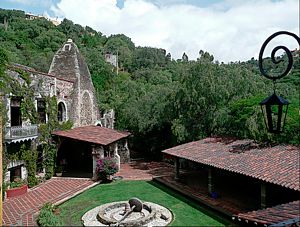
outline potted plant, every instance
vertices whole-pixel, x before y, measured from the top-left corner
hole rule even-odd
[[[58,175],[58,177],[62,176],[62,170],[63,170],[61,165],[57,165],[55,171],[57,177]]]
[[[22,195],[26,193],[27,193],[28,187],[26,183],[20,178],[15,178],[13,182],[9,183],[8,187],[7,185],[6,195],[8,198],[17,196]]]
[[[104,181],[105,182],[109,182],[109,177],[117,173],[118,169],[115,159],[109,157],[105,157],[105,158],[97,160],[96,171],[98,178]]]

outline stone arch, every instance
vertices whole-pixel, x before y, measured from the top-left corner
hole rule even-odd
[[[93,107],[92,96],[89,91],[86,90],[82,92],[81,99],[80,116],[80,125],[84,126],[85,125],[92,125],[93,123]]]
[[[71,44],[69,43],[65,44],[63,47],[63,51],[70,51],[71,49]]]
[[[67,121],[67,106],[65,102],[63,101],[59,101],[58,104],[58,120],[59,122],[63,122]]]

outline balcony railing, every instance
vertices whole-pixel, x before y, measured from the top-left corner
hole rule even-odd
[[[29,126],[18,126],[6,127],[5,132],[5,139],[11,140],[12,139],[24,138],[29,137],[37,136],[38,134],[38,129],[37,125],[31,125]]]

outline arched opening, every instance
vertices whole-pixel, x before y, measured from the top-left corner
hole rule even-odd
[[[59,122],[63,122],[66,121],[66,108],[64,103],[63,102],[59,102],[61,103],[58,103],[58,120]]]

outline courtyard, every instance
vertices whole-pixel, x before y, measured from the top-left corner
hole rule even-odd
[[[298,0],[284,0],[234,4],[230,1],[221,0],[201,5],[192,0],[178,0],[171,4],[156,0],[143,0],[85,1],[78,1],[70,7],[66,0],[49,0],[49,6],[40,11],[28,2],[9,7],[10,0],[3,0],[0,7],[0,123],[0,148],[2,192],[1,221],[4,226],[231,226],[300,226],[300,167],[299,106],[300,38],[297,33]],[[291,40],[279,39],[280,46],[272,39],[284,35]],[[54,20],[39,14],[43,13],[58,18]],[[34,14],[22,11],[32,9]],[[284,23],[278,22],[279,17]]]
[[[36,225],[36,219],[42,205],[48,202],[59,205],[59,217],[65,226],[82,226],[81,218],[83,214],[93,208],[106,203],[118,201],[126,201],[133,197],[137,197],[143,201],[150,201],[166,207],[172,211],[174,218],[170,226],[180,226],[184,225],[197,226],[222,226],[231,224],[229,217],[215,212],[211,209],[195,200],[188,198],[184,194],[171,189],[152,179],[167,177],[173,175],[173,166],[169,164],[161,162],[148,162],[141,160],[139,161],[133,161],[129,163],[123,164],[121,170],[115,175],[123,179],[106,184],[101,184],[95,183],[87,178],[55,177],[29,190],[27,194],[12,198],[6,199],[4,203],[3,224],[11,226],[29,226]]]
[[[81,218],[85,213],[93,208],[102,204],[119,201],[126,201],[133,197],[137,197],[143,201],[150,201],[166,207],[172,211],[174,218],[170,225],[171,226],[222,226],[230,224],[228,220],[221,216],[213,212],[177,193],[159,184],[152,181],[119,181],[108,184],[101,184],[81,194],[59,206],[60,217],[63,221],[64,225],[69,226],[82,226]]]

